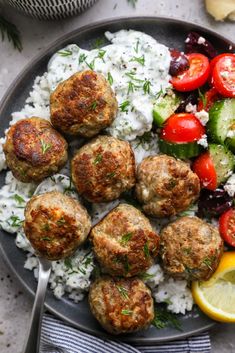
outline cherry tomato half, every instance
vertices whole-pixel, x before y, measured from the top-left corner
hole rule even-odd
[[[230,245],[234,247],[235,247],[235,211],[234,209],[230,209],[220,216],[219,221],[219,227],[220,233],[223,239]]]
[[[166,121],[160,135],[161,138],[169,142],[174,142],[178,143],[191,142],[199,140],[205,132],[205,129],[198,119],[193,114],[183,113],[178,113],[180,114],[175,114],[169,117]]]
[[[220,98],[220,94],[218,92],[215,87],[212,87],[211,89],[206,92],[204,96],[205,101],[204,103],[202,99],[199,100],[198,107],[198,111],[204,110],[208,112],[212,106],[215,102],[216,101]]]
[[[214,86],[213,82],[213,78],[212,75],[215,64],[217,63],[219,59],[225,57],[234,56],[234,54],[230,53],[222,53],[224,54],[220,54],[213,58],[210,62],[210,73],[209,84],[210,82],[211,86]]]
[[[205,84],[209,76],[210,72],[210,68],[209,61],[207,57],[201,54],[197,53],[194,53],[186,55],[189,61],[189,68],[179,75],[172,77],[171,83],[176,90],[184,92],[185,91],[190,91],[196,89]]]
[[[215,87],[220,94],[225,97],[235,97],[235,55],[231,55],[227,56],[224,56],[219,59],[218,60],[215,64],[212,73],[213,83]]]
[[[212,73],[215,65],[221,58],[228,57],[234,57],[235,55],[235,54],[229,53],[222,53],[224,54],[220,54],[213,58],[210,63],[210,69],[212,75]]]
[[[217,187],[217,177],[215,168],[211,158],[209,152],[206,152],[202,154],[194,161],[192,169],[198,176],[200,180],[202,187],[211,190],[215,190]]]

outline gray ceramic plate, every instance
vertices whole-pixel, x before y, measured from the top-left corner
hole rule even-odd
[[[88,49],[92,47],[98,38],[103,37],[104,31],[116,31],[122,29],[133,29],[145,32],[153,36],[160,42],[172,47],[184,49],[184,41],[188,32],[194,30],[205,36],[212,42],[219,52],[223,52],[228,51],[228,46],[234,44],[219,35],[196,25],[177,20],[162,18],[140,18],[125,18],[112,20],[89,25],[66,35],[57,41],[41,54],[35,58],[17,78],[8,91],[1,103],[0,110],[0,136],[2,136],[4,130],[8,125],[9,119],[11,112],[18,111],[22,108],[32,86],[35,77],[42,74],[47,68],[47,63],[53,53],[64,46],[70,43],[76,43],[83,48]],[[171,328],[167,328],[159,330],[152,327],[146,331],[120,337],[119,338],[129,342],[134,342],[140,344],[148,344],[182,338],[188,336],[198,333],[211,327],[215,324],[196,308],[188,316],[179,316],[182,326],[182,332]],[[46,301],[46,308],[51,312],[78,328],[92,334],[105,336],[106,335],[91,314],[86,300],[76,304],[69,300],[65,297],[61,300],[56,300],[51,291],[48,290]],[[24,269],[25,253],[16,247],[14,241],[14,236],[1,231],[1,248],[6,261],[25,288],[33,295],[36,289],[36,282],[32,273]],[[0,173],[0,186],[4,183],[5,173]]]

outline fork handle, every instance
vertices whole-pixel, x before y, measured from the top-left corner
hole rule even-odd
[[[41,327],[43,311],[44,303],[46,292],[48,282],[51,270],[51,264],[48,260],[39,259],[39,265],[38,284],[36,293],[30,321],[29,329],[23,352],[24,353],[39,353],[40,343]]]

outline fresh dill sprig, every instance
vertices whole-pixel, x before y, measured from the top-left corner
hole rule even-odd
[[[144,94],[148,94],[146,93],[150,94],[150,86],[152,85],[150,81],[148,80],[146,80],[143,85],[143,88]]]
[[[122,237],[120,241],[121,245],[124,245],[130,241],[133,235],[132,233],[127,233],[123,235],[122,236]]]
[[[137,54],[139,50],[139,43],[140,45],[139,39],[138,39],[134,48],[134,50]]]
[[[137,62],[143,66],[145,65],[145,58],[143,54],[141,57],[134,57],[129,61],[133,61]]]
[[[51,144],[46,143],[43,139],[40,139],[42,152],[44,154],[52,147]]]
[[[203,109],[206,107],[207,103],[207,99],[205,95],[205,93],[204,95],[198,87],[198,91],[199,97],[201,100],[203,105]]]
[[[97,57],[103,61],[104,63],[105,61],[104,60],[104,56],[106,53],[106,51],[101,49],[100,49],[98,53],[98,56]]]
[[[136,75],[135,77],[136,73],[135,71],[131,71],[124,74],[126,75],[126,76],[135,81],[140,83],[145,82],[144,80],[137,78],[136,79]]]
[[[155,314],[154,319],[152,322],[152,323],[157,329],[161,329],[167,327],[172,327],[180,331],[182,330],[181,325],[176,315],[166,310],[166,308],[162,308],[158,307],[155,311]]]
[[[125,299],[129,299],[128,292],[128,291],[125,287],[117,285],[116,286],[121,296]]]
[[[71,270],[73,267],[72,263],[71,258],[65,258],[64,260],[64,264],[67,268]]]
[[[40,240],[45,241],[49,241],[50,243],[51,239],[52,238],[47,237],[43,237],[41,238],[40,239]]]
[[[18,204],[20,205],[25,203],[25,201],[20,195],[16,194],[14,194],[13,197]]]
[[[143,281],[147,281],[153,278],[154,278],[155,275],[154,274],[150,274],[146,272],[144,272],[139,275],[139,276]]]
[[[110,85],[114,84],[113,83],[113,78],[110,72],[108,72],[108,76],[107,79]]]
[[[0,16],[0,30],[2,41],[4,41],[6,37],[10,43],[12,43],[14,48],[20,50],[18,51],[22,51],[22,46],[20,33],[17,27],[12,23],[7,20],[1,15]]]
[[[102,161],[103,157],[101,154],[97,154],[97,155],[94,160],[93,164],[96,165],[100,163]]]
[[[148,258],[150,257],[150,253],[149,249],[148,240],[145,244],[143,249],[145,257]]]
[[[65,49],[65,50],[58,51],[58,54],[63,57],[66,57],[72,55],[72,51],[70,50]]]
[[[93,101],[91,105],[90,104],[90,109],[93,110],[95,110],[98,104],[97,101]]]
[[[22,225],[23,221],[24,220],[20,220],[20,218],[18,216],[12,215],[7,221],[8,224],[13,227],[20,227]]]
[[[86,56],[83,52],[81,55],[80,53],[79,60],[79,64],[83,63],[86,59],[87,58],[87,54]]]
[[[122,316],[123,315],[129,316],[132,315],[133,311],[134,310],[124,309],[121,311]]]
[[[128,112],[128,108],[130,105],[130,101],[127,100],[123,102],[119,105],[119,109],[123,112],[127,112],[126,113]]]
[[[86,65],[92,70],[94,70],[95,64],[95,59],[93,59],[89,64],[86,60]]]

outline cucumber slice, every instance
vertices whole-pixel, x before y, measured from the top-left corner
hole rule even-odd
[[[154,121],[158,127],[161,127],[168,117],[171,116],[178,107],[180,105],[181,99],[179,95],[173,94],[172,96],[168,95],[158,98],[158,99],[154,105],[153,110],[153,117]]]
[[[203,150],[203,147],[196,142],[184,143],[173,143],[163,140],[164,139],[159,139],[158,143],[160,151],[165,154],[173,156],[177,158],[184,159],[195,157],[200,154]]]
[[[234,154],[235,152],[235,122],[230,126],[227,136],[230,136],[225,139],[225,144]],[[234,117],[235,119],[235,116]]]
[[[228,179],[228,178],[232,173],[234,169],[235,163],[235,158],[233,154],[227,147],[220,145],[213,144],[209,144],[209,152],[216,171],[217,177],[217,184],[219,185]]]
[[[226,138],[231,126],[235,123],[235,99],[233,98],[231,99],[225,99],[215,102],[209,112],[209,121],[207,125],[208,133],[208,135],[211,139],[214,142],[223,144]]]

